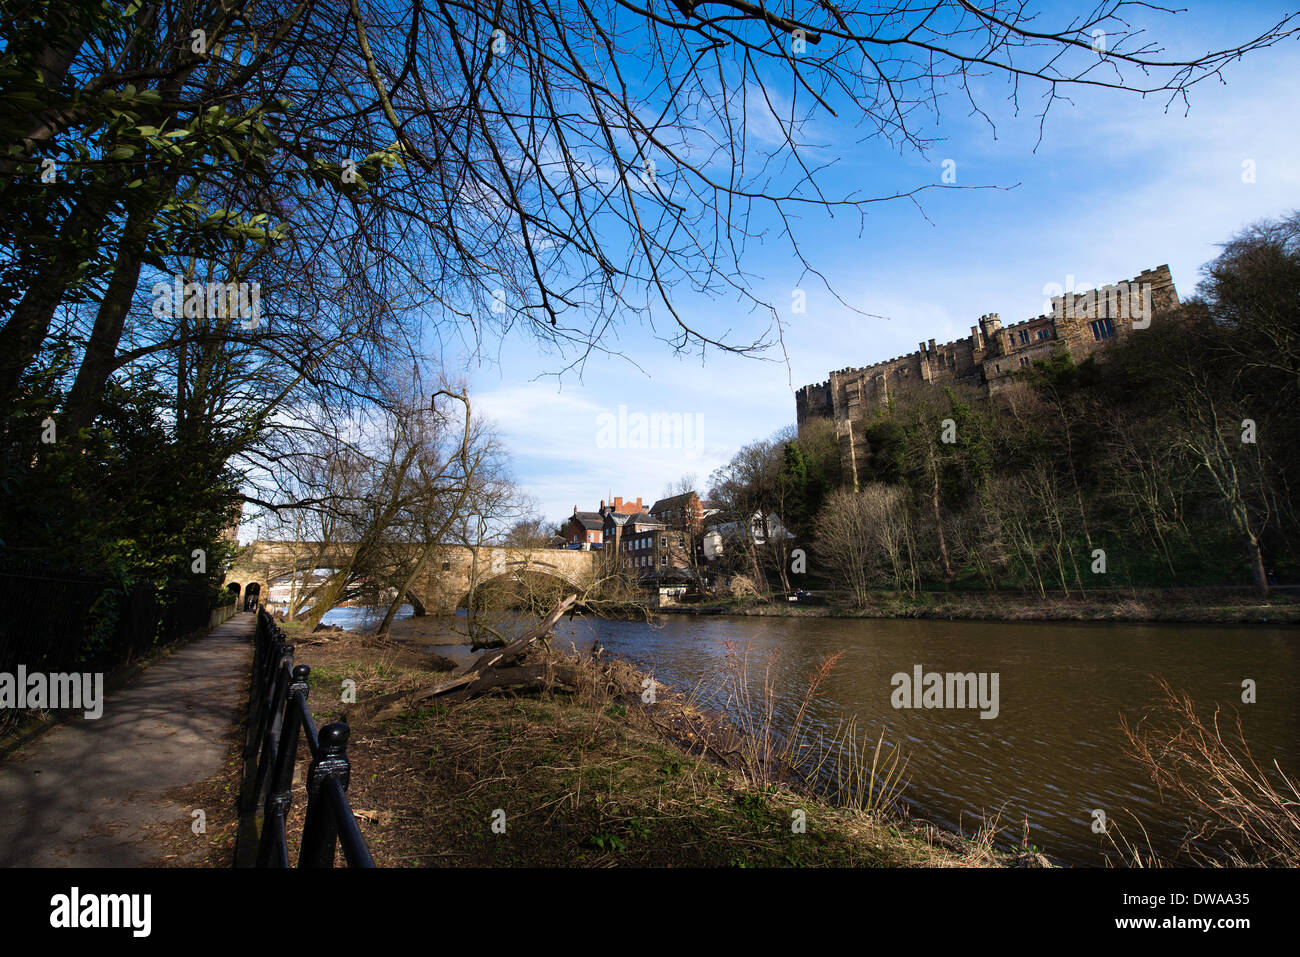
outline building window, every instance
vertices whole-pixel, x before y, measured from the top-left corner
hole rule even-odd
[[[1019,340],[1021,344],[1027,344],[1029,341],[1029,334],[1027,330],[1021,330],[1019,333]]]
[[[1106,318],[1090,322],[1089,326],[1093,333],[1095,340],[1099,341],[1110,338],[1114,336],[1114,331],[1113,320]]]
[[[1041,340],[1049,339],[1049,329],[1043,328],[1038,330],[1037,334],[1037,338]]]
[[[662,557],[661,558],[661,565],[665,566],[668,564],[668,560],[666,555]]]

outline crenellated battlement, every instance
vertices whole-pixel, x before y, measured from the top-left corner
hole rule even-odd
[[[831,372],[828,379],[796,390],[796,415],[800,427],[813,418],[834,419],[844,442],[861,444],[861,429],[853,429],[852,422],[889,401],[889,395],[930,385],[965,384],[993,393],[1011,383],[1013,373],[1059,350],[1066,350],[1077,360],[1148,325],[1153,317],[1177,309],[1179,302],[1168,264],[1143,270],[1134,277],[1095,289],[1076,290],[1057,286],[1062,295],[1050,297],[1051,312],[1005,326],[998,313],[983,314],[968,335],[939,345],[932,339],[918,343],[917,351],[860,367],[849,367]],[[867,450],[846,449],[841,460],[850,464],[861,460]],[[1046,295],[1054,286],[1043,287]]]

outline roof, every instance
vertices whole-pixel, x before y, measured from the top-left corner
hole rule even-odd
[[[645,513],[629,516],[629,524],[633,526],[635,531],[668,528],[666,523]]]
[[[592,530],[601,530],[604,526],[604,517],[598,512],[587,512],[577,511],[571,517],[570,522],[575,520],[581,523],[584,528]]]
[[[649,510],[652,513],[684,507],[692,497],[699,498],[694,491],[684,493],[659,500],[654,503]]]

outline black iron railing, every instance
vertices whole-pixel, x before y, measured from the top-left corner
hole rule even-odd
[[[215,597],[206,585],[175,585],[160,589],[148,581],[126,582],[99,573],[45,564],[0,554],[0,674],[14,674],[20,664],[30,673],[51,673],[111,671],[208,628],[214,609],[231,600],[227,595]],[[0,736],[36,713],[0,708]]]
[[[255,648],[241,806],[240,834],[236,854],[236,866],[290,867],[285,823],[290,810],[294,771],[301,741],[305,738],[311,757],[307,778],[307,801],[298,867],[332,867],[339,845],[349,867],[374,867],[373,863],[346,796],[351,766],[345,752],[350,728],[340,721],[318,730],[308,702],[309,666],[293,664],[294,650],[269,614],[259,609],[254,638]],[[259,808],[261,812],[261,828],[256,827]]]

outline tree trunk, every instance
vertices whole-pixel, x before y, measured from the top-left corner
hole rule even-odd
[[[69,435],[74,435],[93,421],[105,385],[114,368],[117,351],[139,279],[141,267],[141,252],[154,218],[153,208],[141,209],[137,206],[130,212],[119,247],[113,273],[106,290],[91,333],[82,362],[64,407],[65,427]]]
[[[7,405],[16,396],[18,385],[24,373],[38,354],[47,335],[55,313],[65,296],[67,288],[74,280],[85,257],[96,243],[106,217],[108,205],[104,198],[105,191],[97,189],[80,199],[64,221],[55,255],[36,268],[27,290],[0,330],[0,404]],[[76,239],[84,233],[88,237],[84,243]]]
[[[938,468],[931,441],[927,440],[926,446],[928,463],[931,475],[931,500],[933,516],[937,533],[941,561],[946,589],[950,587],[954,578],[942,521]]]

